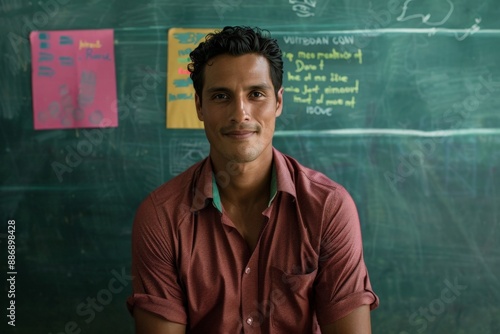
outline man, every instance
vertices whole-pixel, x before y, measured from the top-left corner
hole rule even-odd
[[[372,291],[363,257],[360,227],[355,205],[345,189],[322,174],[302,166],[296,161],[273,148],[272,141],[276,118],[281,114],[283,106],[282,70],[283,64],[278,43],[261,30],[244,27],[226,27],[220,32],[210,35],[190,55],[192,62],[189,66],[196,94],[195,99],[198,118],[203,121],[206,135],[210,143],[209,157],[191,167],[150,194],[139,207],[134,223],[132,242],[132,266],[134,294],[127,300],[139,334],[199,333],[370,333],[370,310],[378,306],[378,298]]]

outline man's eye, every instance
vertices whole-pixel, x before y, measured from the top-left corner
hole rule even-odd
[[[256,91],[257,92],[253,92],[252,91],[251,96],[256,98],[257,97],[262,97],[265,95],[260,92]]]
[[[222,93],[218,94],[217,94],[213,96],[213,99],[216,100],[227,99],[227,95]]]

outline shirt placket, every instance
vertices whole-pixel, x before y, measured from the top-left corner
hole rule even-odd
[[[243,271],[241,281],[241,285],[243,333],[261,333],[263,326],[266,327],[266,323],[268,323],[270,314],[266,307],[265,303],[259,303],[259,295],[264,295],[264,291],[259,291],[259,268],[262,266],[259,264],[260,252],[261,248],[260,245],[263,234],[265,234],[268,228],[270,217],[275,206],[273,203],[270,207],[263,212],[266,221],[263,227],[255,249]],[[265,289],[265,286],[261,286],[260,289]]]
[[[258,305],[258,269],[259,247],[256,248],[245,267],[241,276],[241,296],[243,331],[245,333],[261,333],[261,327],[265,320],[263,315],[260,311]]]

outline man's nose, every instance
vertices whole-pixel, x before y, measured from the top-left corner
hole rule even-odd
[[[231,121],[234,122],[239,123],[250,120],[249,113],[249,108],[248,101],[241,97],[238,97],[234,99],[234,104],[231,109]]]

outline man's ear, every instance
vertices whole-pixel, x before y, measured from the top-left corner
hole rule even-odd
[[[201,98],[197,95],[199,94],[195,94],[195,103],[198,119],[201,121],[203,121],[203,115],[201,107]]]
[[[283,87],[281,87],[278,92],[277,95],[277,99],[276,104],[277,102],[276,113],[276,117],[278,117],[281,115],[283,106],[283,94],[284,90]]]

